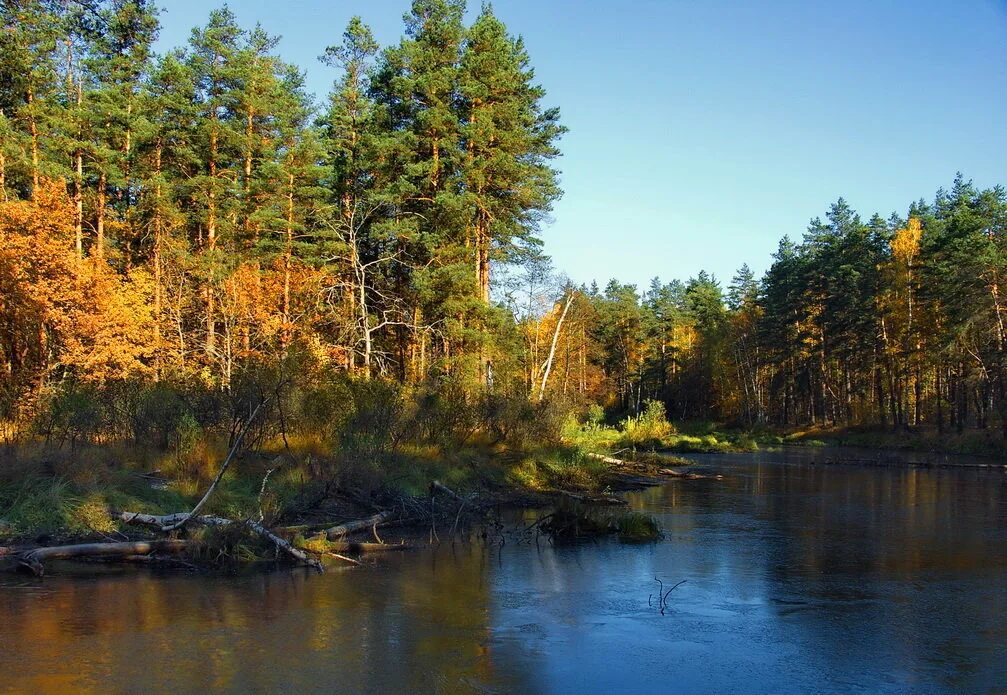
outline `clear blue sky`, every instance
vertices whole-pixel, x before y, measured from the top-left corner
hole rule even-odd
[[[581,283],[615,277],[644,286],[652,276],[684,279],[705,268],[726,283],[744,261],[761,275],[783,233],[799,239],[810,220],[841,195],[862,214],[904,212],[910,201],[949,185],[958,169],[983,187],[1007,181],[1007,1],[991,0],[876,2],[680,2],[669,0],[497,0],[493,7],[514,33],[524,36],[549,105],[559,105],[570,132],[562,142],[563,199],[555,206],[554,221],[541,234],[556,266]],[[229,5],[247,27],[259,22],[282,38],[280,54],[307,71],[310,89],[323,98],[335,74],[315,60],[327,44],[337,43],[350,15],[361,14],[384,46],[398,39],[409,0],[232,0]],[[181,44],[218,2],[165,0],[161,49]]]

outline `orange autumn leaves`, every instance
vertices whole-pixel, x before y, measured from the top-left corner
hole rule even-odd
[[[41,186],[33,200],[0,203],[0,315],[5,328],[4,343],[5,371],[14,382],[44,381],[52,374],[99,382],[150,374],[149,359],[153,350],[153,315],[149,308],[152,283],[146,271],[135,271],[124,278],[98,259],[78,258],[74,250],[73,211],[63,185],[53,181]]]
[[[283,292],[284,266],[279,258],[272,267],[260,268],[258,264],[243,262],[208,285],[213,293],[220,349],[210,357],[177,337],[200,308],[191,297],[196,278],[193,269],[164,263],[159,296],[153,267],[133,266],[122,272],[92,253],[79,258],[75,249],[73,208],[63,183],[45,182],[32,200],[16,200],[0,203],[0,326],[0,381],[14,386],[16,391],[66,377],[93,383],[132,379],[157,379],[160,373],[201,373],[207,365],[220,370],[226,380],[235,360],[270,356],[284,336],[310,334],[326,281],[321,272],[294,262],[287,269],[290,311],[285,317],[275,304]],[[170,289],[182,287],[180,295]]]

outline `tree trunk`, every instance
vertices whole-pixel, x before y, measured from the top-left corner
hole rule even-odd
[[[294,230],[294,176],[291,172],[288,176],[288,183],[284,259],[283,264],[284,268],[283,285],[282,310],[283,327],[281,333],[281,348],[285,351],[290,344],[291,336],[290,293],[291,267],[292,261]]]
[[[574,293],[571,291],[568,295],[562,312],[557,322],[554,332],[548,357],[546,361],[544,369],[538,397],[540,403],[544,398],[547,385],[554,359],[557,343],[559,338],[563,323],[574,298]]]
[[[166,539],[151,541],[81,544],[38,548],[22,554],[19,559],[21,563],[29,568],[38,576],[43,576],[44,572],[43,562],[60,559],[106,558],[126,558],[141,555],[148,555],[155,552],[178,553],[185,550],[191,542],[184,540]]]
[[[208,163],[210,182],[207,205],[207,248],[211,253],[216,249],[217,229],[216,190],[218,135],[215,127],[211,129],[210,140],[210,151]],[[212,270],[204,292],[206,308],[205,323],[206,327],[205,348],[206,352],[212,355],[215,350],[216,342],[216,333],[214,303],[212,288]]]
[[[394,513],[390,511],[384,511],[367,518],[349,521],[343,523],[320,532],[313,537],[316,538],[324,538],[328,540],[339,540],[344,536],[356,531],[371,529],[387,521],[393,517]]]
[[[33,185],[32,190],[32,199],[37,198],[40,182],[40,166],[38,129],[33,106],[34,102],[34,94],[32,86],[29,86],[27,93],[28,115],[31,144],[32,178]]]
[[[97,190],[96,212],[97,216],[96,231],[96,246],[95,255],[97,259],[104,260],[105,236],[106,196],[107,176],[103,170],[99,175]]]

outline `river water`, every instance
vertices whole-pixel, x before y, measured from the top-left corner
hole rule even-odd
[[[679,480],[629,496],[632,507],[656,514],[667,535],[659,544],[625,545],[611,541],[555,549],[546,542],[458,543],[392,555],[361,568],[335,568],[320,576],[299,571],[237,576],[211,576],[55,563],[43,581],[17,575],[0,575],[0,688],[21,692],[571,692],[1007,692],[1007,473],[969,468],[873,467],[841,463],[847,452],[798,450],[793,452],[696,456],[702,468],[722,473],[723,480]],[[658,577],[667,588],[680,581],[662,615],[657,605]]]

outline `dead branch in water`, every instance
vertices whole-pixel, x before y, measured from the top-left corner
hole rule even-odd
[[[629,505],[627,501],[621,498],[609,495],[595,494],[579,494],[564,490],[559,489],[545,492],[546,494],[559,495],[583,504],[594,505],[617,506],[622,506]]]
[[[28,568],[37,576],[44,576],[44,562],[49,560],[64,559],[81,559],[85,558],[126,559],[149,555],[156,552],[177,553],[184,551],[189,546],[189,541],[173,539],[133,542],[91,543],[37,548],[21,553],[18,557],[20,564]]]
[[[237,524],[242,524],[258,535],[268,540],[284,553],[298,561],[321,572],[323,568],[321,562],[294,546],[255,520],[237,521],[220,517],[204,515],[194,517],[190,514],[180,513],[162,516],[129,512],[121,512],[113,511],[109,513],[113,519],[129,524],[135,524],[153,527],[162,530],[180,525],[179,520],[183,523],[191,522],[212,526],[227,526]]]
[[[390,511],[384,511],[364,519],[360,519],[348,521],[319,532],[312,537],[315,538],[323,538],[327,540],[337,540],[353,532],[363,530],[372,529],[393,517],[394,513]]]
[[[687,580],[682,580],[670,588],[665,592],[663,588],[663,583],[659,578],[655,577],[655,581],[659,583],[659,590],[658,594],[659,602],[659,607],[661,615],[664,615],[668,606],[667,603],[668,596],[678,587],[687,582]],[[648,605],[652,605],[651,599],[654,598],[652,594],[648,599]]]

